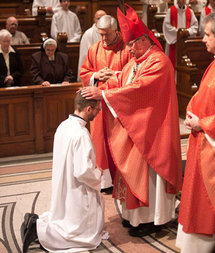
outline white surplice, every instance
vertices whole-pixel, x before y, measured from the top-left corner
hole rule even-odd
[[[52,180],[52,192],[51,207],[49,211],[42,214],[37,221],[37,232],[39,240],[43,247],[52,252],[78,252],[86,250],[94,249],[100,244],[102,239],[107,239],[109,234],[104,231],[104,203],[100,192],[101,186],[101,172],[96,167],[95,153],[93,145],[89,132],[85,126],[86,122],[81,118],[70,115],[68,119],[61,123],[56,132],[54,142]]]
[[[78,18],[76,14],[73,12],[69,10],[63,10],[63,8],[61,8],[58,12],[54,14],[52,18],[51,29],[51,37],[55,39],[56,41],[58,32],[64,32],[67,34],[68,38],[68,42],[79,42],[82,33],[80,23]]]
[[[186,28],[186,17],[185,12],[187,7],[183,8],[185,9],[180,9],[177,4],[175,5],[178,11],[178,26],[176,29],[175,27],[171,25],[170,14],[170,9],[168,9],[168,10],[163,23],[163,31],[166,42],[166,45],[165,52],[168,56],[169,54],[169,45],[174,44],[177,42],[177,32],[179,28]],[[193,36],[197,34],[198,28],[198,21],[192,9],[191,10],[191,21],[190,28],[187,29],[189,33],[190,36]]]
[[[199,28],[199,32],[202,37],[204,34],[204,18],[206,17],[205,8],[203,8],[201,12],[200,19]],[[211,4],[209,4],[208,7],[209,8],[211,9],[211,13],[215,13],[215,9],[212,8]]]
[[[80,68],[83,63],[88,51],[89,47],[101,39],[101,37],[95,24],[92,24],[94,25],[87,30],[86,30],[82,37],[80,42],[79,59],[78,70],[77,81],[80,82],[81,80],[79,76],[80,70]]]
[[[32,6],[32,16],[37,16],[38,12],[38,7],[41,6],[45,6],[46,8],[48,7],[52,7],[54,13],[55,13],[61,8],[60,1],[58,0],[34,0]]]

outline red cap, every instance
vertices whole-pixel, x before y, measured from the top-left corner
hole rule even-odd
[[[124,15],[118,7],[117,12],[117,14],[118,20],[124,42],[128,42],[136,39],[144,35],[145,34],[147,34],[158,47],[162,50],[163,50],[162,46],[161,45],[154,35],[142,21],[138,16],[134,9],[132,8],[127,4],[125,4],[126,10],[126,15]]]

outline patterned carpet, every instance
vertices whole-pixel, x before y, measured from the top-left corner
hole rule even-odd
[[[45,154],[41,155],[35,155],[19,158],[16,157],[12,158],[0,159],[0,218],[1,222],[0,233],[0,253],[22,253],[22,244],[20,229],[25,212],[33,212],[40,214],[49,209],[50,198],[51,194],[51,164],[52,154]],[[177,224],[176,220],[166,225],[159,233],[141,238],[137,238],[129,236],[127,228],[121,226],[120,209],[117,202],[115,202],[110,195],[103,193],[105,201],[105,226],[110,235],[110,239],[102,241],[101,245],[97,249],[89,252],[104,253],[118,253],[122,252],[127,253],[136,253],[140,252],[153,253],[161,252],[172,253],[179,252],[179,249],[175,247],[175,243]],[[28,251],[29,253],[44,252],[39,246],[40,245],[36,243],[31,245]],[[182,142],[182,157],[186,160],[186,145],[187,141],[185,138]]]

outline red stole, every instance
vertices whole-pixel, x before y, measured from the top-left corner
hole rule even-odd
[[[178,26],[178,11],[174,4],[170,9],[170,19],[171,25],[177,28]],[[175,67],[175,63],[176,47],[176,43],[171,45],[170,44],[169,51],[169,57],[174,67]],[[186,27],[187,29],[190,28],[191,22],[191,17],[192,17],[190,8],[187,7],[185,12],[186,18]]]
[[[211,13],[211,9],[207,6],[206,8],[205,6],[205,12],[206,16],[210,14]]]

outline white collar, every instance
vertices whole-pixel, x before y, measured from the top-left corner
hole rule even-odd
[[[10,45],[9,48],[8,54],[11,52],[15,53],[15,51]],[[0,53],[4,54],[3,53],[2,48],[1,49],[1,44],[0,47]]]

